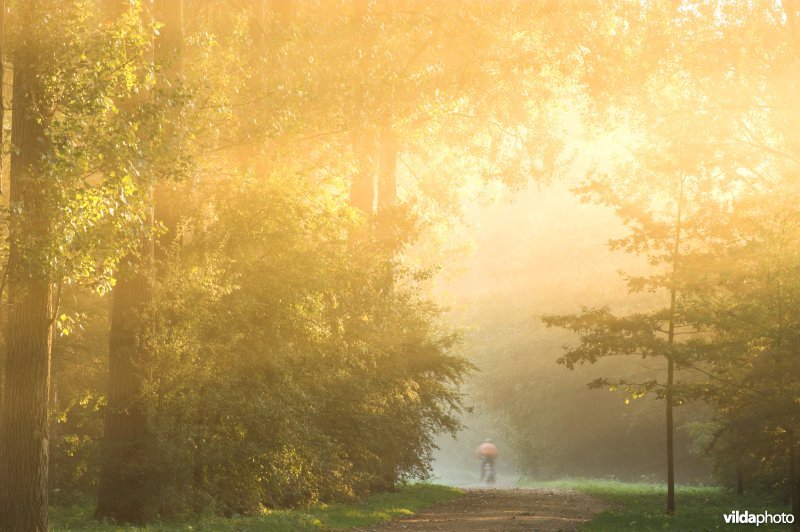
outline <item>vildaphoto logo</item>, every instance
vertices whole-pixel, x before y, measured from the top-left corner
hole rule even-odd
[[[794,523],[795,519],[794,515],[790,513],[780,513],[772,514],[766,511],[762,513],[752,513],[748,511],[739,511],[737,510],[723,516],[726,524],[754,524],[759,527],[762,524],[790,524]]]

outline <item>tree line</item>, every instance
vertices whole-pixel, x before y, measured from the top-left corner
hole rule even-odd
[[[436,267],[408,259],[414,244],[458,219],[460,189],[468,182],[495,180],[516,184],[550,174],[561,139],[547,132],[581,67],[567,58],[577,40],[564,41],[554,29],[562,13],[528,3],[437,4],[410,2],[252,0],[247,2],[193,0],[5,0],[0,7],[4,100],[4,164],[2,314],[4,351],[0,413],[0,530],[46,530],[48,502],[96,498],[96,518],[135,524],[194,512],[228,514],[358,496],[428,472],[435,434],[456,431],[463,403],[458,386],[471,366],[459,352],[459,333],[449,328],[425,288]]]
[[[436,263],[413,260],[415,248],[457,222],[464,186],[499,181],[512,186],[559,177],[571,130],[563,125],[567,109],[578,111],[584,131],[620,136],[628,151],[610,170],[595,171],[577,193],[617,210],[631,232],[611,246],[648,257],[654,274],[629,277],[629,288],[662,296],[661,308],[626,316],[601,308],[546,320],[579,333],[581,343],[561,359],[568,366],[625,353],[664,361],[664,379],[597,381],[598,386],[618,386],[636,397],[650,392],[664,399],[669,458],[674,407],[701,398],[717,412],[713,423],[701,427],[722,471],[735,471],[740,481],[784,487],[800,514],[800,477],[795,430],[795,238],[798,6],[792,2],[487,2],[465,3],[256,0],[4,0],[1,13],[4,103],[4,166],[2,311],[4,355],[0,412],[0,529],[45,531],[50,497],[97,496],[97,517],[136,523],[188,512],[234,513],[360,495],[427,472],[435,433],[456,431],[462,402],[458,387],[470,365],[459,353],[459,332],[449,329],[425,289]]]
[[[632,46],[627,52],[643,62],[631,78],[642,85],[638,89],[612,93],[600,112],[612,117],[629,133],[630,151],[605,170],[593,172],[575,191],[583,200],[612,208],[629,231],[623,237],[609,241],[610,249],[645,257],[651,271],[624,275],[630,295],[649,294],[661,303],[632,312],[618,312],[608,306],[584,308],[577,314],[544,316],[544,324],[576,332],[577,342],[570,342],[558,362],[569,368],[608,357],[629,356],[660,362],[660,370],[637,378],[630,374],[594,380],[590,387],[623,390],[630,401],[650,394],[665,401],[667,513],[675,512],[675,410],[691,402],[703,402],[712,410],[711,419],[700,419],[692,426],[697,446],[712,458],[719,479],[740,492],[749,487],[786,495],[795,514],[800,513],[800,466],[795,426],[798,417],[797,302],[798,181],[797,176],[797,72],[800,6],[796,2],[750,5],[734,2],[685,2],[676,10],[663,5],[614,20],[617,43]]]

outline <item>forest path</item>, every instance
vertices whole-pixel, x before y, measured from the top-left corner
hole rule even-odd
[[[573,531],[599,513],[612,507],[610,503],[570,489],[466,489],[466,495],[457,499],[437,504],[410,517],[387,522],[365,530],[374,531],[406,530],[417,531],[514,531],[519,530],[542,531]]]

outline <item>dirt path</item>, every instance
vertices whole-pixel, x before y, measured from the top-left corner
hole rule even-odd
[[[416,531],[513,531],[519,530],[542,531],[573,531],[597,514],[611,507],[609,503],[572,490],[562,489],[467,489],[464,497],[435,505],[408,518],[392,521],[368,530],[373,531],[407,530]]]

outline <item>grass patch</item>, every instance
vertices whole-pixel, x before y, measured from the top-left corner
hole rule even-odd
[[[412,484],[399,487],[396,493],[378,494],[370,496],[356,503],[320,505],[294,510],[274,510],[255,516],[240,516],[229,518],[209,517],[179,522],[157,522],[145,527],[117,526],[92,520],[93,505],[88,501],[70,506],[55,506],[50,509],[50,529],[54,531],[110,531],[127,532],[138,531],[157,532],[198,531],[250,531],[295,532],[344,529],[368,526],[390,519],[411,515],[420,509],[441,501],[455,499],[464,493],[453,487],[425,484]]]
[[[600,514],[580,529],[587,531],[651,530],[705,531],[719,530],[789,530],[789,525],[741,525],[726,524],[722,516],[736,510],[743,512],[747,510],[751,513],[789,513],[790,509],[787,504],[764,495],[754,494],[737,495],[719,487],[676,486],[676,511],[674,517],[665,516],[666,500],[666,485],[631,483],[606,480],[566,480],[549,482],[539,482],[521,481],[519,485],[529,487],[571,488],[613,503],[617,507]]]

